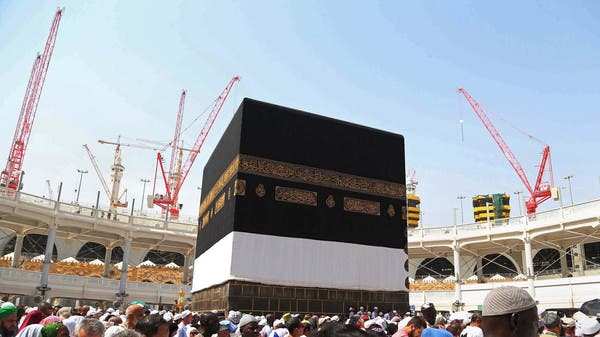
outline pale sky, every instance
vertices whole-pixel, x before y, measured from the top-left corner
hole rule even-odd
[[[258,99],[405,135],[407,168],[416,170],[425,226],[452,225],[453,208],[461,207],[456,197],[464,194],[464,222],[473,222],[469,197],[479,194],[526,191],[519,179],[463,97],[455,92],[462,85],[482,104],[521,163],[533,184],[543,146],[511,128],[511,124],[550,144],[556,186],[568,186],[563,177],[573,174],[572,191],[575,203],[600,197],[599,138],[596,130],[600,124],[600,3],[589,1],[512,1],[497,3],[474,1],[304,1],[0,1],[0,160],[4,168],[33,59],[43,48],[57,5],[65,8],[24,164],[24,192],[47,196],[46,179],[50,180],[55,191],[60,180],[64,185],[63,201],[74,200],[79,177],[76,169],[89,170],[83,178],[80,203],[92,205],[101,186],[82,145],[89,144],[107,178],[115,148],[97,143],[98,139],[133,141],[138,137],[168,142],[172,137],[181,89],[188,89],[184,129],[212,102],[234,74],[242,77],[225,105],[182,190],[183,215],[197,216],[203,166],[243,97]],[[126,168],[123,183],[139,208],[143,178],[154,179],[154,152],[124,147],[123,163]],[[204,115],[183,136],[185,144],[192,145],[204,121]],[[464,119],[464,142],[460,133],[459,119]],[[559,206],[557,202],[548,201],[540,209]],[[513,215],[520,210],[513,199]],[[570,203],[567,188],[565,203]]]

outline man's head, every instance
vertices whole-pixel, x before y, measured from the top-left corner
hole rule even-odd
[[[505,336],[532,337],[537,337],[538,321],[537,308],[534,300],[526,291],[521,288],[510,286],[493,289],[489,292],[485,299],[483,304],[482,321],[483,332],[486,337]]]
[[[105,331],[104,324],[100,321],[96,319],[90,318],[84,318],[76,327],[74,333],[74,337],[102,337]]]
[[[240,320],[239,325],[239,329],[242,337],[256,337],[259,335],[258,326],[258,322],[256,318],[252,315],[244,315]]]
[[[435,323],[436,318],[437,314],[437,311],[433,303],[426,303],[421,306],[421,312],[425,321],[432,327]]]
[[[73,307],[72,311],[72,315],[81,315],[81,308],[83,307],[79,306],[74,306],[76,307]]]
[[[135,329],[135,326],[140,319],[144,316],[144,308],[141,306],[137,304],[132,304],[127,307],[126,312],[126,320],[127,328],[130,329]]]
[[[588,318],[590,319],[584,319],[580,322],[581,324],[581,333],[582,333],[584,337],[588,337],[595,336],[599,331],[600,333],[600,324],[597,320],[593,318]]]
[[[151,314],[140,319],[135,326],[135,330],[141,334],[146,337],[169,337],[169,326],[167,322],[163,319],[161,315],[157,314]]]
[[[85,317],[90,309],[90,306],[86,305],[82,306],[80,311],[81,315]]]
[[[236,328],[229,320],[223,320],[219,322],[219,328],[218,337],[229,337],[230,335],[231,334],[235,332]]]
[[[303,335],[304,331],[303,326],[299,317],[293,317],[288,320],[286,324],[286,328],[287,328],[291,337],[299,337]]]
[[[0,308],[0,329],[5,329],[12,332],[16,331],[17,327],[17,310],[15,306],[11,305],[6,305]]]
[[[57,311],[56,315],[64,319],[68,318],[71,316],[72,308],[70,307],[62,307]]]
[[[190,310],[184,310],[181,314],[182,323],[186,325],[191,324],[192,320],[193,320],[193,316]]]
[[[205,313],[200,316],[199,324],[201,332],[204,337],[209,337],[216,333],[218,333],[219,329],[219,320],[217,315],[213,313]]]
[[[275,320],[275,315],[270,313],[266,315],[267,325],[271,326],[272,327]]]
[[[555,333],[560,336],[562,331],[562,326],[560,318],[556,312],[550,311],[546,312],[543,318],[544,325],[548,331],[551,331]]]
[[[44,325],[41,332],[41,336],[46,336],[51,337],[49,336],[60,337],[69,337],[69,332],[68,327],[64,326],[62,322],[55,322],[51,323],[48,323]]]
[[[427,327],[427,324],[423,318],[419,317],[412,317],[407,323],[407,325],[403,328],[409,337],[421,337],[421,334],[423,330]]]
[[[478,313],[474,313],[471,315],[470,322],[470,326],[481,327],[482,318],[480,314]]]
[[[53,314],[54,312],[53,306],[49,303],[45,302],[38,306],[38,310],[41,311],[44,316],[49,316]]]

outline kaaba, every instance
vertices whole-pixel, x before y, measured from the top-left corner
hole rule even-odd
[[[408,311],[407,239],[404,138],[400,135],[251,99],[245,97],[204,168],[192,289],[192,309],[196,311],[237,310],[258,314],[270,312],[277,313],[346,314],[349,307],[368,306]]]

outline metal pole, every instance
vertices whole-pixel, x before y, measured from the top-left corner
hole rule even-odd
[[[489,227],[490,221],[489,207],[490,203],[488,202],[486,202],[486,209],[487,221]]]
[[[569,190],[571,202],[571,207],[574,204],[572,191],[571,180],[574,176],[575,175],[569,175],[563,178],[567,180],[568,180]]]
[[[145,199],[145,189],[146,183],[150,182],[150,180],[148,179],[143,179],[143,178],[139,180],[142,182],[143,182],[143,187],[142,200],[140,208],[140,214],[143,210],[143,207]]]
[[[517,195],[517,200],[519,207],[519,215],[522,216],[522,212],[521,201],[520,195],[523,193],[521,191],[517,191],[513,193],[516,195]]]
[[[82,177],[84,173],[85,174],[89,172],[87,170],[83,170],[77,169],[77,172],[80,173],[80,178],[78,187],[77,191],[76,202],[74,203],[78,204],[80,193],[81,185],[82,181]]]
[[[461,217],[461,224],[464,224],[464,215],[463,204],[463,200],[467,197],[463,196],[459,196],[456,198],[460,200]]]
[[[94,216],[98,216],[96,215],[99,214],[99,203],[100,195],[100,191],[97,191],[97,197],[95,209],[96,214],[94,214]]]
[[[457,214],[458,208],[453,208],[453,224],[456,228],[457,222]]]

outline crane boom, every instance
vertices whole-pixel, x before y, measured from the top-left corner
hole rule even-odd
[[[458,88],[458,92],[463,94],[466,99],[484,125],[511,165],[529,192],[533,195],[533,190],[528,182],[527,177],[521,165],[515,155],[513,154],[508,145],[493,124],[479,103],[463,88]]]
[[[189,155],[184,163],[181,171],[181,175],[174,190],[173,199],[177,200],[180,189],[201,149],[203,144],[215,121],[222,107],[235,83],[240,80],[238,76],[234,76],[227,85],[218,97],[214,104],[206,121],[192,148],[193,150]]]
[[[173,205],[177,202],[179,193],[184,182],[197,156],[201,149],[204,142],[222,107],[235,83],[240,80],[238,76],[234,76],[230,81],[211,106],[211,110],[207,119],[191,150],[180,148],[176,148],[179,150],[188,150],[189,154],[182,168],[178,170],[178,175],[173,186],[167,176],[164,169],[162,156],[158,152],[157,159],[156,172],[160,168],[162,179],[165,185],[166,192],[164,196],[155,196],[153,203],[164,209],[168,209],[168,205]],[[169,210],[172,215],[178,215],[179,211],[178,207],[174,207]],[[155,173],[155,184],[156,186],[157,177]]]
[[[519,177],[520,179],[531,195],[526,204],[528,214],[535,213],[538,205],[551,197],[551,187],[553,183],[551,163],[550,160],[550,147],[546,145],[542,154],[542,158],[534,187],[532,188],[522,167],[518,160],[493,124],[480,104],[463,88],[458,87],[458,92],[462,94],[486,128]],[[549,164],[550,186],[543,186],[541,185],[547,162]]]
[[[99,144],[113,145],[131,147],[145,149],[147,149],[155,151],[159,151],[162,150],[155,147],[137,144],[124,143],[120,142],[115,142],[103,140],[98,140]]]
[[[111,200],[111,194],[107,183],[102,174],[96,159],[87,145],[88,144],[84,144],[83,146],[87,152],[90,159],[97,174],[105,192],[109,200]]]
[[[41,55],[37,54],[30,76],[23,101],[5,170],[0,173],[0,185],[8,187],[9,189],[16,190],[20,188],[20,183],[21,175],[24,159],[37,109],[51,58],[54,48],[59,25],[63,10],[59,8],[56,13],[45,46],[44,51]]]

